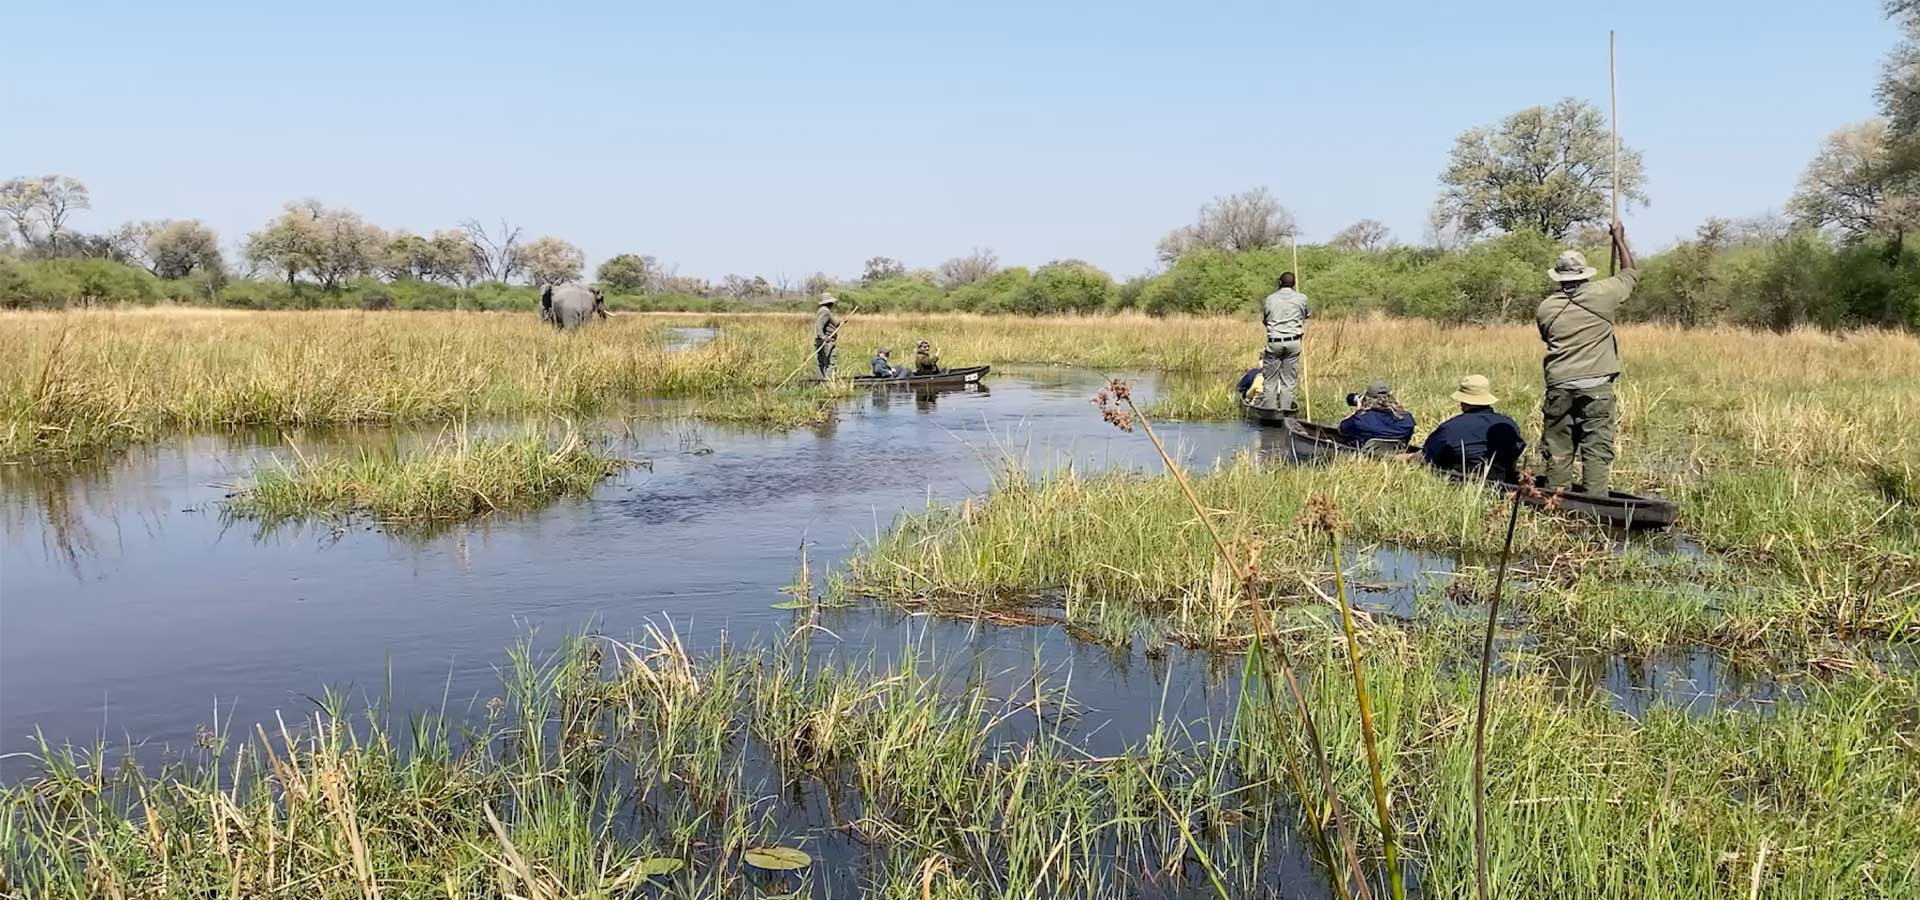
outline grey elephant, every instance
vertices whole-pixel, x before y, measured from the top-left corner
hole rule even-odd
[[[595,317],[604,319],[609,317],[604,305],[604,293],[599,289],[577,284],[563,284],[543,286],[541,293],[541,319],[563,330],[569,330],[583,325]]]

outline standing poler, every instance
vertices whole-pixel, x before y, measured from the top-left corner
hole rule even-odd
[[[1637,284],[1637,270],[1622,225],[1614,223],[1610,236],[1622,270],[1615,276],[1595,281],[1596,271],[1577,250],[1563,251],[1547,276],[1560,286],[1538,306],[1536,316],[1539,334],[1546,347],[1543,364],[1545,387],[1541,449],[1545,464],[1547,488],[1601,494],[1608,493],[1614,453],[1616,410],[1614,385],[1621,371],[1615,325],[1618,310]],[[1576,479],[1576,458],[1581,471]]]
[[[838,301],[832,293],[822,293],[818,301],[813,340],[816,361],[820,378],[828,381],[834,377],[837,334],[842,319],[833,310]]]
[[[1262,356],[1263,370],[1262,375],[1263,389],[1259,404],[1262,409],[1292,411],[1296,409],[1295,397],[1301,366],[1302,343],[1306,322],[1310,315],[1308,298],[1295,290],[1296,276],[1289,270],[1280,276],[1277,290],[1266,297],[1262,304],[1266,343]]]

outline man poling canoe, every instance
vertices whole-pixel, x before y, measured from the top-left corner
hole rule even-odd
[[[838,299],[831,293],[822,293],[818,299],[813,338],[816,365],[821,379],[830,380],[834,377],[837,334],[843,320],[834,311]]]
[[[1547,274],[1559,287],[1542,302],[1535,313],[1539,334],[1546,348],[1543,363],[1544,388],[1541,452],[1546,467],[1546,488],[1605,495],[1609,490],[1614,451],[1616,414],[1615,383],[1622,373],[1615,324],[1619,309],[1633,291],[1639,278],[1623,227],[1617,223],[1611,228],[1612,249],[1623,267],[1616,276],[1595,281],[1596,271],[1577,250],[1565,250]]]

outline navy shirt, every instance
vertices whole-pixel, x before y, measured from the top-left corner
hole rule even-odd
[[[1515,420],[1489,409],[1480,409],[1458,415],[1441,424],[1426,440],[1423,453],[1426,461],[1435,467],[1467,474],[1475,474],[1487,467],[1491,478],[1512,483],[1517,477],[1517,464],[1526,446]]]
[[[1255,378],[1261,374],[1262,370],[1260,367],[1255,367],[1244,373],[1237,385],[1237,394],[1243,396],[1247,394],[1250,389]]]
[[[1411,440],[1416,428],[1415,417],[1409,412],[1402,411],[1397,415],[1386,410],[1370,409],[1356,412],[1341,421],[1338,426],[1342,436],[1356,444],[1362,444],[1371,440],[1384,440],[1405,443]]]
[[[871,365],[872,374],[877,377],[890,378],[895,376],[898,370],[890,363],[888,357],[877,355],[873,359]]]

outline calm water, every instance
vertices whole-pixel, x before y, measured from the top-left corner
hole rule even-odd
[[[778,434],[649,417],[604,422],[625,452],[652,464],[606,483],[590,497],[425,536],[395,536],[367,526],[273,529],[223,520],[219,503],[257,462],[292,455],[277,434],[202,436],[141,448],[107,464],[70,472],[0,470],[0,754],[25,751],[37,730],[53,741],[127,740],[179,747],[218,715],[242,732],[280,711],[303,714],[326,686],[391,699],[400,710],[491,697],[506,648],[531,633],[539,645],[588,628],[622,638],[649,622],[672,626],[693,649],[774,639],[790,628],[793,613],[771,609],[798,571],[803,544],[817,580],[903,511],[983,493],[1009,458],[1032,471],[1160,466],[1147,438],[1107,427],[1088,401],[1103,379],[1083,370],[995,373],[988,392],[862,394],[823,426]],[[1180,652],[1161,660],[1075,643],[1056,629],[969,627],[868,606],[828,612],[823,620],[850,654],[919,652],[1014,685],[1031,676],[1036,658],[1088,709],[1079,726],[1091,752],[1110,753],[1143,734],[1162,710],[1189,720],[1228,707],[1234,664]],[[1372,547],[1358,577],[1369,589],[1356,600],[1384,615],[1411,616],[1418,595],[1445,589],[1451,561]],[[1569,681],[1620,694],[1624,707],[1680,696],[1691,675],[1716,678],[1709,664],[1687,657],[1675,672],[1614,661],[1566,663]],[[1196,468],[1275,439],[1274,433],[1230,422],[1164,425],[1165,438]],[[370,430],[297,433],[291,438],[309,456],[423,441],[440,433]],[[0,759],[0,777],[18,777],[30,761]],[[1158,385],[1148,377],[1135,382],[1148,401]]]
[[[212,719],[215,703],[238,724],[300,710],[326,685],[393,697],[401,708],[493,694],[505,648],[532,631],[546,642],[585,627],[624,637],[646,622],[671,623],[693,648],[780,636],[793,614],[768,608],[798,571],[802,543],[818,577],[902,511],[983,492],[1007,456],[1035,470],[1159,465],[1146,438],[1107,427],[1088,401],[1101,381],[1092,373],[1047,371],[994,379],[992,392],[862,395],[825,426],[780,434],[661,419],[606,423],[623,434],[622,449],[652,464],[604,484],[593,496],[424,538],[393,536],[363,525],[344,532],[310,527],[262,533],[254,524],[223,521],[219,503],[257,460],[292,456],[274,435],[197,437],[140,449],[111,464],[66,475],[9,470],[0,483],[0,753],[25,750],[36,728],[55,740],[134,739],[179,745]],[[984,654],[983,670],[1031,669],[1036,641],[1051,665],[1087,666],[1074,677],[1075,692],[1091,707],[1144,716],[1138,697],[1160,698],[1162,678],[1175,678],[1174,701],[1208,691],[1202,660],[1177,661],[1156,673],[1046,630],[942,627],[872,608],[834,611],[828,624],[849,646],[897,651],[912,642],[950,655]],[[1166,428],[1186,459],[1201,466],[1260,440],[1238,422]],[[368,430],[294,435],[309,456],[434,436]]]

